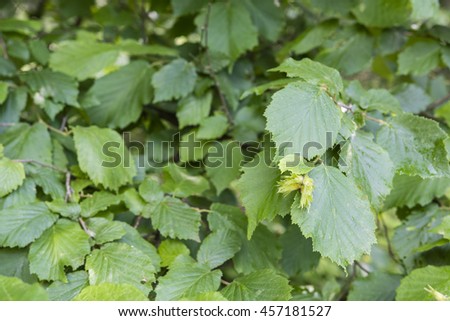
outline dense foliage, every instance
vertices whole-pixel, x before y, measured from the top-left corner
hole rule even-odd
[[[170,0],[26,0],[0,2],[0,300],[404,300],[447,300],[450,295],[450,206],[449,130],[450,2],[433,0]]]

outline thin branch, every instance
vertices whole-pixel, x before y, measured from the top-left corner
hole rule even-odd
[[[444,97],[430,104],[426,107],[426,111],[432,111],[437,107],[438,107],[443,104],[449,101],[450,101],[450,94],[449,94]]]
[[[373,121],[381,125],[387,125],[388,123],[383,120],[367,115],[367,113],[364,113],[364,117],[369,120]]]
[[[341,301],[342,300],[347,296],[350,289],[350,287],[353,281],[356,277],[356,260],[352,266],[352,271],[350,275],[346,279],[346,281],[342,287],[340,292],[337,295],[335,300],[337,301]]]
[[[65,198],[65,202],[67,202],[70,200],[71,200],[73,194],[73,190],[71,187],[71,174],[68,170],[66,173],[65,189],[66,188]]]
[[[231,283],[225,280],[221,279],[220,283],[221,281],[221,285],[222,284],[226,286],[230,285]]]
[[[46,126],[48,129],[57,133],[64,136],[67,136],[71,134],[71,131],[63,131],[61,130],[51,126],[41,119],[39,119],[39,122]]]
[[[356,266],[366,273],[369,274],[370,274],[370,271],[363,266],[360,262],[356,261],[353,263],[355,263],[355,267]]]
[[[36,160],[28,159],[16,159],[13,161],[21,163],[31,163],[44,167],[52,169],[61,173],[66,174],[68,171],[57,167],[50,164],[44,163]]]
[[[61,125],[59,130],[64,132],[66,130],[67,120],[68,122],[68,117],[69,116],[65,115],[62,120]]]
[[[347,105],[340,101],[337,101],[337,105],[340,107],[352,112],[353,112],[353,110],[352,106]]]
[[[134,222],[133,226],[136,230],[140,225],[142,220],[142,216],[140,215],[138,216],[137,216]]]
[[[219,96],[221,103],[221,107],[225,114],[230,124],[234,124],[229,107],[224,94],[221,89],[219,81],[211,65],[211,61],[209,53],[208,42],[208,35],[209,21],[212,3],[213,2],[209,2],[208,5],[206,14],[205,18],[205,22],[202,28],[202,37],[204,40],[204,46],[205,50],[204,52],[207,64],[205,67],[206,72],[208,73],[213,80]]]
[[[93,238],[95,237],[95,233],[88,228],[84,220],[80,217],[78,220],[80,225],[85,233],[90,237]]]
[[[383,229],[383,232],[386,240],[388,252],[389,256],[391,257],[393,261],[400,265],[404,270],[405,272],[407,271],[406,267],[403,263],[396,255],[393,250],[389,235],[387,226],[386,225],[382,216],[379,216],[379,220]]]

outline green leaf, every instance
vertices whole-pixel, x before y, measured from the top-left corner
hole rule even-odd
[[[418,176],[396,175],[393,181],[393,186],[391,192],[386,199],[385,204],[386,209],[387,208],[407,206],[411,208],[418,204],[424,206],[432,201],[436,197],[440,197],[444,195],[449,188],[450,184],[450,178],[441,178],[423,179]]]
[[[370,205],[352,181],[334,167],[321,165],[310,172],[309,176],[314,180],[313,200],[309,209],[303,209],[299,208],[300,197],[296,196],[291,212],[292,221],[300,226],[302,232],[307,238],[311,237],[313,242],[313,248],[339,265],[344,267],[365,254],[370,252],[371,246],[376,241],[374,232],[376,227],[374,217],[370,209]]]
[[[429,266],[413,270],[410,274],[403,278],[400,285],[397,290],[396,301],[425,301],[436,300],[436,297],[432,295],[433,289],[437,291],[448,298],[450,295],[450,267],[446,266],[440,267]]]
[[[258,31],[260,35],[268,40],[272,41],[276,41],[278,37],[283,29],[285,22],[284,18],[284,14],[281,8],[275,4],[272,0],[244,0],[243,3],[246,8],[250,14],[253,22]]]
[[[372,206],[378,209],[382,207],[384,198],[390,193],[395,170],[394,166],[387,152],[373,141],[373,134],[361,131],[356,131],[350,138],[348,142],[343,148],[341,152],[341,156],[345,164],[340,164],[340,169],[347,173],[347,176],[352,178],[356,184],[364,193],[368,195]]]
[[[289,58],[277,67],[270,70],[273,71],[285,72],[289,78],[300,78],[313,85],[323,86],[325,90],[329,91],[333,97],[335,96],[343,90],[343,84],[341,76],[337,70],[326,66],[318,62],[312,61],[311,59],[307,58],[297,61],[291,58]]]
[[[150,203],[155,202],[159,202],[163,199],[164,195],[164,194],[160,187],[158,182],[155,180],[150,178],[145,180],[140,184],[139,189],[139,193],[142,198],[146,201]]]
[[[351,75],[361,71],[368,67],[371,61],[373,56],[374,40],[367,31],[354,27],[349,27],[339,30],[333,38],[333,43],[324,48],[316,57],[315,59],[324,64],[337,69],[344,75]]]
[[[433,40],[422,40],[424,41],[419,41],[409,46],[399,54],[398,59],[398,66],[399,64],[398,73],[400,75],[405,75],[409,74],[414,75],[420,75],[427,74],[438,66],[440,61],[440,48],[439,43]]]
[[[10,87],[9,91],[8,96],[6,101],[0,109],[0,120],[3,122],[10,122],[15,123],[19,121],[21,113],[26,106],[27,100],[27,89],[24,87],[18,87],[13,90]],[[5,128],[0,128],[0,133],[3,133],[5,130]],[[0,74],[3,67],[0,65]],[[0,63],[1,65],[1,56],[0,58]]]
[[[10,77],[14,75],[17,71],[17,70],[14,64],[10,61],[2,57],[0,57],[0,74],[1,76]]]
[[[291,225],[281,237],[280,239],[282,247],[282,254],[281,265],[286,272],[291,276],[295,276],[303,272],[309,271],[319,263],[320,256],[318,252],[313,252],[312,241],[304,237],[297,226]]]
[[[440,234],[431,231],[434,227],[438,226],[447,213],[436,206],[430,205],[425,208],[414,211],[410,214],[404,222],[395,229],[392,239],[392,247],[402,261],[403,261],[407,268],[411,269],[415,260],[419,254],[419,248],[433,244],[443,238]]]
[[[61,179],[62,175],[61,173],[55,173],[55,170],[50,168],[43,168],[37,164],[32,164],[28,166],[30,173],[30,177],[33,179],[37,186],[41,187],[44,193],[50,196],[54,199],[60,199],[64,198],[65,194],[65,187]]]
[[[191,258],[183,256],[179,256],[171,265],[168,273],[164,276],[159,278],[159,282],[155,290],[157,301],[171,301],[178,300],[184,297],[188,297],[212,291],[216,291],[219,287],[222,274],[220,270],[211,271],[208,266],[195,262]]]
[[[291,172],[292,174],[303,175],[304,175],[310,172],[314,167],[312,163],[307,163],[300,155],[296,154],[288,154],[279,160],[278,165],[278,167],[281,173]]]
[[[67,278],[64,272],[64,267],[69,267],[76,269],[84,263],[84,258],[90,251],[88,236],[77,223],[64,219],[60,219],[57,223],[43,233],[42,236],[31,245],[29,254],[30,266],[30,271],[38,276],[40,280],[59,280],[67,283]]]
[[[176,115],[179,123],[179,128],[181,129],[187,126],[200,124],[201,121],[209,115],[211,107],[212,99],[212,95],[211,91],[209,91],[200,97],[198,97],[191,95],[183,99],[179,102]]]
[[[303,54],[308,52],[322,45],[336,30],[337,25],[335,20],[328,20],[316,25],[311,28],[300,34],[297,38],[290,42],[289,42],[282,48],[278,54],[278,56],[284,58],[292,51],[297,54]]]
[[[151,216],[153,227],[159,230],[162,235],[170,238],[189,239],[199,241],[199,237],[198,235],[201,221],[201,217],[199,212],[177,198],[165,197],[155,208]]]
[[[9,159],[5,158],[0,158],[0,180],[2,185],[0,187],[0,197],[3,197],[15,190],[22,185],[25,179],[25,172],[24,167],[22,163],[14,162]]]
[[[35,20],[28,20],[8,19],[2,19],[0,22],[0,31],[5,32],[14,32],[22,34],[26,36],[30,36],[35,34],[37,32],[42,28],[42,22]]]
[[[56,103],[60,103],[78,107],[79,105],[77,101],[78,91],[78,85],[76,81],[70,77],[62,73],[46,69],[38,71],[30,71],[20,75],[21,80],[25,82],[36,95],[45,98],[51,97]]]
[[[0,275],[0,301],[44,301],[48,300],[47,294],[44,289],[41,285],[37,284],[30,285],[15,277],[8,277]]]
[[[423,88],[417,85],[413,84],[408,84],[404,89],[396,94],[396,97],[400,104],[403,109],[408,112],[415,113],[419,113],[427,109],[426,108],[432,101],[431,97],[427,94]]]
[[[444,146],[444,140],[448,137],[439,127],[438,123],[428,119],[405,113],[388,120],[388,124],[381,127],[377,134],[377,143],[387,150],[396,167],[397,174],[417,175],[423,178],[430,178],[450,175],[447,156]]]
[[[208,17],[205,9],[195,20],[196,25],[200,30],[205,24],[205,19],[209,18],[208,21],[208,41],[207,46],[211,51],[221,53],[227,56],[234,61],[245,52],[252,49],[258,44],[257,31],[251,20],[251,16],[241,1],[234,0],[227,2],[219,2],[212,5]]]
[[[193,91],[197,78],[196,70],[193,64],[189,63],[185,60],[180,58],[173,61],[171,63],[166,65],[153,75],[151,83],[155,89],[155,95],[154,102],[158,102],[181,98],[185,97]]]
[[[87,107],[86,111],[92,123],[101,126],[116,128],[123,128],[136,121],[140,117],[142,110],[142,106],[150,102],[152,98],[151,79],[153,73],[153,69],[147,62],[141,61],[135,61],[116,71],[96,80],[86,95],[91,95],[99,101],[98,105]]]
[[[58,43],[56,50],[50,56],[50,62],[49,62],[51,69],[62,72],[76,78],[80,81],[93,77],[100,73],[105,68],[112,66],[119,57],[119,52],[114,45],[106,43],[99,43],[86,38],[73,41],[66,41]]]
[[[445,120],[446,124],[449,125],[450,125],[450,103],[448,102],[447,102],[434,111],[435,116]]]
[[[442,220],[442,222],[437,226],[430,230],[430,232],[441,234],[445,239],[450,240],[450,216],[445,216]]]
[[[333,101],[324,90],[317,86],[301,82],[289,84],[283,89],[275,93],[272,97],[272,101],[265,111],[265,115],[267,119],[267,124],[266,128],[271,131],[273,140],[284,155],[297,153],[308,159],[321,154],[334,143],[341,125],[340,123],[341,113]]]
[[[81,216],[86,217],[86,218],[95,216],[99,212],[107,210],[111,206],[119,204],[121,202],[121,198],[111,193],[104,191],[97,191],[92,196],[85,199],[80,203],[81,212]]]
[[[99,128],[95,126],[87,127],[77,127],[73,128],[75,145],[78,156],[79,165],[81,169],[88,174],[90,178],[96,185],[101,184],[107,189],[116,190],[123,185],[131,182],[136,173],[134,161],[130,156],[119,134],[111,129]],[[114,164],[111,163],[111,156],[114,156]]]
[[[263,116],[254,108],[250,107],[243,107],[237,111],[234,120],[234,126],[231,133],[234,139],[241,142],[251,141],[255,141],[258,139],[258,135],[264,131],[265,125],[265,120]]]
[[[186,197],[194,195],[200,195],[209,188],[209,183],[204,177],[200,176],[195,176],[191,175],[184,169],[170,162],[163,170],[163,183],[162,188],[164,192],[169,193],[175,196],[180,197]]]
[[[442,49],[441,47],[442,58],[443,62],[448,66],[446,67],[450,67],[450,48],[444,47]]]
[[[349,301],[392,301],[395,297],[395,292],[397,288],[400,284],[401,276],[399,275],[391,274],[380,272],[372,272],[368,277],[360,279],[355,280],[352,285],[352,288],[349,293],[348,298]]]
[[[34,203],[30,204],[6,209],[0,211],[0,245],[6,247],[23,247],[29,244],[41,236],[44,231],[54,224],[57,219],[56,215],[52,214],[44,203]]]
[[[247,274],[262,269],[276,269],[277,263],[281,256],[280,248],[277,237],[264,226],[260,224],[255,230],[251,240],[247,240],[247,222],[246,217],[238,207],[215,203],[210,207],[214,212],[208,215],[209,224],[212,229],[228,229],[238,233],[241,240],[241,249],[233,258],[235,270],[239,273]]]
[[[385,89],[371,89],[366,92],[360,97],[360,104],[361,108],[366,109],[369,111],[379,111],[383,113],[402,113],[402,109],[398,100]]]
[[[281,78],[283,79],[279,79],[267,82],[252,88],[248,89],[241,95],[240,100],[244,99],[253,94],[258,95],[258,96],[263,94],[264,93],[269,90],[276,90],[280,89],[284,87],[289,83],[298,81],[297,77],[292,79],[286,78]],[[245,107],[239,110],[243,110],[247,107]],[[270,69],[273,70],[275,69]]]
[[[79,204],[75,203],[68,203],[66,202],[62,199],[58,199],[51,202],[46,202],[47,207],[54,213],[58,214],[64,217],[71,219],[77,219],[79,216],[81,212],[81,208]]]
[[[177,51],[171,48],[160,45],[152,44],[154,45],[144,45],[138,41],[133,39],[126,39],[122,40],[116,45],[118,50],[125,51],[131,55],[146,55],[169,56],[177,56]],[[117,60],[116,63],[117,65]]]
[[[440,4],[439,5],[439,0],[431,0],[427,1],[415,0],[411,0],[411,2],[413,10],[411,18],[416,21],[426,20],[431,18],[433,17],[438,13]]]
[[[129,188],[123,193],[121,198],[122,198],[125,205],[134,215],[141,215],[143,211],[145,204],[145,202],[136,190],[135,188]]]
[[[245,276],[238,277],[229,285],[224,288],[221,292],[228,300],[237,301],[286,301],[291,299],[291,294],[292,288],[289,284],[289,281],[284,277],[276,273],[275,271],[267,269],[254,272]]]
[[[171,0],[171,3],[175,16],[180,16],[197,12],[198,11],[204,6],[208,3],[208,0],[196,0],[192,1],[180,0]]]
[[[42,65],[46,65],[48,62],[50,54],[47,45],[43,40],[38,39],[34,39],[28,42],[31,53],[36,60]]]
[[[127,233],[123,227],[121,222],[114,221],[110,221],[104,218],[99,217],[90,218],[87,222],[87,225],[90,231],[94,233],[93,239],[94,237],[95,244],[102,244],[116,240],[121,238]]]
[[[80,294],[75,297],[73,301],[148,301],[147,296],[143,294],[140,290],[133,286],[128,284],[118,284],[102,283],[104,284],[89,286],[83,289]]]
[[[4,148],[4,155],[11,159],[33,160],[42,162],[48,164],[52,164],[51,143],[50,136],[45,126],[41,123],[37,123],[31,126],[30,125],[21,123],[11,127],[0,135],[0,144],[3,144]],[[39,145],[35,143],[39,141]]]
[[[91,285],[96,285],[104,283],[119,284],[129,284],[134,286],[142,291],[146,296],[152,289],[152,282],[155,281],[155,269],[149,257],[143,254],[140,250],[123,243],[110,243],[105,245],[101,248],[93,251],[86,259],[86,269],[89,273],[89,281]]]
[[[175,260],[178,256],[183,255],[190,256],[190,251],[187,246],[180,241],[176,240],[167,239],[161,242],[158,248],[158,252],[161,258],[161,265],[164,267],[169,267]]]
[[[67,274],[67,278],[68,282],[66,283],[60,281],[56,281],[51,284],[47,289],[48,296],[51,301],[70,301],[80,293],[83,289],[89,285],[88,274],[84,271],[78,271],[71,273]]]
[[[35,202],[36,200],[36,192],[37,194],[36,186],[33,180],[25,180],[22,186],[21,186],[16,190],[5,197],[0,199],[0,208],[4,209],[9,208],[17,207]]]
[[[210,140],[219,138],[225,134],[228,128],[228,121],[226,116],[221,114],[216,114],[212,116],[202,119],[200,123],[200,126],[197,132],[197,138],[200,139]]]
[[[27,283],[33,283],[37,281],[36,275],[30,275],[28,256],[28,249],[10,248],[0,248],[0,260],[2,263],[0,266],[0,275],[14,277],[16,277]]]
[[[363,24],[370,27],[379,27],[383,28],[403,25],[407,22],[412,11],[412,6],[410,0],[363,0],[353,11],[358,21]]]
[[[6,99],[8,95],[8,83],[1,81],[0,82],[0,104],[4,104],[3,103]]]
[[[217,154],[210,152],[207,159],[208,161],[205,165],[207,175],[216,189],[217,196],[225,189],[229,187],[230,183],[239,177],[241,167],[241,163],[243,160],[243,156],[240,144],[236,142],[228,141],[222,141],[224,142],[219,142],[215,145]],[[214,156],[218,154],[218,158]]]
[[[281,175],[278,168],[270,166],[268,157],[264,151],[244,167],[242,177],[239,179],[238,188],[241,194],[242,203],[246,210],[246,214],[248,218],[248,225],[247,236],[250,239],[257,225],[264,220],[272,221],[276,215],[284,215],[288,213],[292,198],[284,198],[277,190],[277,183],[280,179]]]
[[[200,294],[181,298],[180,301],[185,301],[183,300],[190,301],[227,301],[227,299],[219,292],[206,292]]]
[[[203,240],[197,253],[197,259],[199,263],[204,264],[208,266],[212,269],[218,267],[230,259],[240,250],[241,246],[241,241],[240,237],[238,233],[232,230],[226,229],[218,229],[210,234]]]
[[[144,239],[136,229],[131,226],[127,224],[122,222],[122,227],[127,233],[117,242],[125,243],[141,251],[145,255],[149,257],[154,267],[156,272],[159,272],[160,268],[161,259],[158,254],[156,249],[151,243]]]

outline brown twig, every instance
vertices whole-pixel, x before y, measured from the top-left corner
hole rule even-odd
[[[401,266],[405,272],[407,271],[406,267],[402,261],[397,257],[393,250],[389,235],[387,226],[386,225],[382,216],[379,216],[379,222],[380,222],[383,229],[383,232],[386,240],[388,253],[392,260]]]
[[[230,124],[234,124],[229,107],[224,94],[221,89],[219,81],[211,65],[211,61],[209,53],[208,42],[208,35],[209,21],[212,3],[213,2],[209,2],[208,5],[204,24],[202,28],[202,37],[204,40],[204,52],[207,63],[205,67],[206,72],[208,73],[213,80],[215,86],[221,102],[221,107],[225,114]]]
[[[88,228],[85,221],[80,217],[78,220],[80,225],[85,233],[90,237],[93,238],[95,237],[95,233]]]
[[[66,173],[65,187],[66,189],[65,198],[65,202],[67,202],[70,200],[71,200],[73,194],[73,190],[71,187],[71,174],[68,170]]]
[[[350,275],[350,276],[347,277],[346,280],[345,284],[342,286],[341,290],[337,295],[335,300],[337,301],[341,301],[342,300],[347,296],[350,289],[351,284],[356,277],[356,261],[355,261],[352,266],[352,271]]]
[[[367,113],[365,113],[363,114],[366,119],[373,121],[381,125],[387,125],[388,123],[383,120],[367,115]]]
[[[355,263],[355,267],[356,266],[366,273],[369,274],[370,274],[370,271],[363,266],[360,262],[356,261],[353,263]]]
[[[138,216],[137,216],[134,222],[133,226],[136,230],[140,225],[142,220],[142,216],[140,215]]]
[[[59,130],[64,132],[66,130],[67,120],[68,122],[68,117],[69,116],[65,115],[62,120],[61,125]]]
[[[450,94],[449,94],[444,97],[434,102],[433,102],[426,107],[426,111],[432,111],[437,107],[438,107],[443,104],[449,101],[450,101]]]

